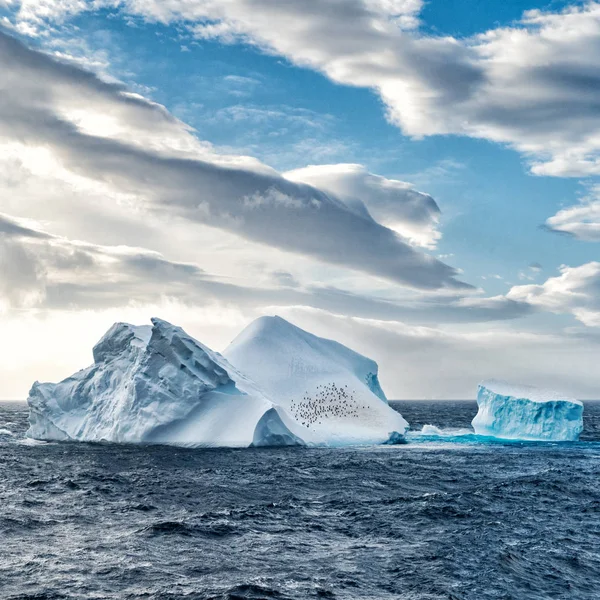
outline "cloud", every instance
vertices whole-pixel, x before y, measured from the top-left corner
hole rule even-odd
[[[597,97],[600,75],[596,58],[600,49],[600,3],[594,1],[565,8],[559,12],[533,10],[525,12],[521,20],[507,27],[498,27],[467,39],[428,36],[415,29],[422,2],[382,0],[305,0],[301,2],[275,2],[271,0],[233,0],[221,3],[215,0],[113,0],[67,3],[63,11],[55,7],[47,12],[42,0],[29,0],[19,10],[16,22],[34,27],[45,18],[57,19],[81,10],[117,5],[123,13],[162,23],[184,23],[196,37],[252,44],[267,52],[283,56],[297,65],[321,71],[337,83],[374,89],[386,104],[389,119],[411,137],[451,134],[480,138],[511,145],[525,156],[535,174],[561,176],[600,174],[600,106]]]
[[[476,323],[516,319],[532,314],[536,310],[530,304],[500,296],[488,298],[482,297],[467,297],[427,296],[419,295],[413,298],[390,299],[378,297],[374,295],[363,295],[332,287],[312,286],[308,288],[314,300],[303,304],[338,314],[347,314],[362,318],[384,321],[404,321],[410,323],[430,324],[441,323]]]
[[[37,303],[40,299],[41,291],[38,282],[44,274],[41,265],[34,254],[18,244],[7,240],[4,235],[0,240],[0,270],[2,274],[0,281],[0,313],[3,305],[29,306]]]
[[[45,0],[2,0],[3,5],[10,7],[13,6],[18,8],[19,20],[26,22],[43,25],[48,21],[59,21],[85,10],[86,6],[86,2],[81,0],[62,0],[56,3]]]
[[[213,303],[255,313],[265,306],[293,307],[302,306],[338,313],[344,311],[360,317],[391,321],[400,319],[423,322],[481,322],[519,318],[533,311],[528,304],[504,298],[473,298],[417,295],[410,301],[404,298],[396,300],[349,292],[331,286],[303,285],[292,273],[280,270],[272,272],[266,280],[252,285],[244,285],[206,271],[195,264],[170,260],[160,253],[143,248],[126,246],[110,246],[73,240],[45,232],[31,223],[0,213],[0,263],[3,275],[0,281],[0,306],[5,309],[78,310],[103,310],[136,305],[156,304],[167,300],[191,306]]]
[[[0,74],[0,137],[35,147],[42,146],[50,149],[54,158],[69,171],[131,195],[147,209],[159,215],[163,213],[230,231],[244,238],[421,289],[465,289],[470,287],[456,279],[457,271],[434,258],[415,250],[395,233],[368,216],[358,213],[330,194],[311,186],[290,181],[259,162],[245,157],[220,156],[192,136],[188,128],[160,106],[127,91],[120,85],[106,82],[76,66],[62,63],[40,52],[27,48],[12,37],[0,32],[0,60],[4,66]]]
[[[285,287],[297,288],[300,285],[296,278],[290,273],[286,271],[279,270],[277,271],[273,271],[271,275],[274,281],[279,285]]]
[[[543,269],[542,264],[535,262],[530,263],[527,269],[523,269],[519,271],[518,276],[519,280],[526,281],[535,281]]]
[[[512,287],[506,298],[521,302],[525,302],[546,311],[561,314],[571,314],[582,323],[591,327],[600,327],[600,262],[591,262],[577,267],[562,266],[560,270],[561,276],[550,278],[541,285],[525,285]]]
[[[307,109],[285,106],[256,106],[245,104],[238,104],[222,108],[213,113],[212,117],[206,117],[211,121],[255,126],[268,124],[274,127],[289,127],[322,129],[334,119],[328,115],[323,115]]]
[[[546,220],[545,224],[550,230],[569,234],[578,239],[584,241],[596,242],[600,241],[600,186],[594,186],[590,194],[581,200],[578,204],[561,210],[555,215]]]
[[[151,302],[168,295],[174,297],[190,293],[198,283],[205,279],[205,273],[195,265],[168,261],[158,253],[143,249],[124,246],[105,246],[71,240],[36,229],[23,222],[0,213],[0,261],[2,276],[0,280],[0,307],[3,303],[5,308],[90,308],[124,306],[132,302]]]
[[[432,197],[416,190],[411,184],[397,180],[389,179],[369,173],[363,165],[353,164],[311,166],[284,173],[285,177],[290,180],[308,183],[333,194],[360,213],[372,215],[376,220],[400,234],[413,245],[429,248],[434,248],[437,241],[441,236],[437,228],[440,216],[440,209]]]

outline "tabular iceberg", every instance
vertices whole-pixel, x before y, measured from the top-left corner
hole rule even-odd
[[[490,380],[480,384],[477,397],[478,413],[471,423],[476,434],[507,439],[550,441],[577,441],[583,428],[583,403],[578,400],[564,397],[555,392],[522,385],[517,386],[500,381]]]
[[[159,319],[152,319],[153,325],[137,327],[122,323],[115,324],[93,349],[94,365],[57,384],[35,382],[29,395],[30,421],[29,438],[48,440],[107,441],[126,443],[165,443],[195,446],[215,446],[242,447],[272,443],[283,445],[303,444],[302,440],[289,430],[285,424],[296,425],[283,411],[275,407],[250,380],[237,371],[221,356],[192,338],[181,329]]]
[[[249,325],[224,352],[224,356],[238,369],[246,374],[275,402],[301,426],[301,436],[308,444],[323,445],[338,445],[384,443],[400,440],[409,426],[403,417],[389,406],[378,380],[378,367],[375,362],[334,341],[318,337],[299,328],[279,317],[261,317]]]
[[[228,350],[241,366],[249,366],[259,379],[249,377],[220,354],[212,351],[179,328],[159,319],[152,319],[152,326],[134,326],[122,323],[115,324],[93,349],[94,364],[57,384],[35,382],[29,394],[30,422],[28,438],[48,440],[105,441],[124,443],[154,443],[201,446],[246,447],[250,446],[337,445],[399,441],[408,426],[405,420],[389,407],[377,380],[377,364],[336,343],[313,336],[280,319],[260,319],[249,327]],[[254,352],[263,369],[248,356]]]

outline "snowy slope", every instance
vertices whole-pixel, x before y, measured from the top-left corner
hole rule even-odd
[[[229,362],[246,374],[277,404],[283,407],[300,425],[303,439],[308,443],[323,445],[342,445],[362,443],[385,443],[394,434],[404,435],[408,425],[401,415],[390,407],[378,381],[378,367],[375,362],[334,341],[320,338],[297,327],[279,317],[262,317],[250,324],[223,353]]]
[[[506,382],[491,380],[480,384],[477,397],[478,413],[471,423],[476,434],[510,439],[560,441],[573,441],[578,439],[583,427],[583,405],[581,401],[563,396],[554,391],[538,389],[530,386],[512,385]]]
[[[128,443],[167,443],[200,446],[240,446],[278,444],[302,444],[302,440],[289,431],[286,423],[298,429],[290,418],[275,407],[254,384],[228,364],[224,358],[192,338],[180,328],[158,319],[152,319],[153,326],[137,327],[122,323],[115,324],[93,349],[94,364],[60,383],[34,383],[29,397],[30,415],[29,437],[46,440],[110,441]]]

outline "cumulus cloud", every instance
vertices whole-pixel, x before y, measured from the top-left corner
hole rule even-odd
[[[393,231],[365,214],[360,214],[335,197],[310,185],[293,182],[257,161],[243,157],[220,156],[192,136],[187,127],[160,106],[127,91],[117,84],[106,82],[76,66],[62,63],[40,52],[27,48],[12,37],[0,32],[0,60],[3,66],[0,76],[0,136],[29,145],[50,148],[54,157],[64,168],[133,196],[149,210],[224,229],[250,240],[360,271],[417,288],[434,289],[445,287],[459,289],[470,287],[456,279],[457,271],[438,260],[415,250]]]
[[[386,104],[389,118],[409,135],[418,137],[439,134],[466,135],[511,145],[526,156],[535,174],[563,176],[600,174],[600,108],[596,99],[600,76],[596,58],[600,49],[600,2],[592,1],[556,12],[535,10],[525,12],[521,21],[510,26],[493,29],[467,39],[428,36],[414,30],[422,2],[386,0],[306,0],[295,2],[275,2],[271,0],[106,0],[80,0],[49,11],[41,0],[26,0],[17,15],[17,22],[34,28],[44,17],[55,18],[102,6],[119,7],[124,13],[160,23],[183,22],[197,38],[219,39],[227,43],[238,41],[253,44],[268,52],[284,56],[296,64],[321,71],[338,83],[375,89]]]
[[[590,194],[585,197],[577,204],[561,210],[546,221],[546,226],[553,231],[570,234],[576,238],[585,241],[597,242],[600,241],[600,186],[594,186]]]
[[[541,285],[525,285],[513,287],[506,296],[510,299],[525,303],[540,309],[555,313],[571,314],[586,326],[600,327],[600,262],[591,262],[577,267],[562,266],[560,270],[560,276],[550,278]]]

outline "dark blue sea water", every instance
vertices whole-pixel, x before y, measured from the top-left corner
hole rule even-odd
[[[118,599],[300,599],[307,598],[437,600],[600,599],[600,403],[586,403],[585,432],[579,444],[485,444],[466,438],[412,435],[410,443],[401,446],[342,449],[294,449],[194,450],[163,447],[123,447],[99,444],[61,444],[25,445],[22,440],[27,424],[26,406],[0,403],[0,547],[0,596],[1,600]],[[401,402],[396,405],[416,430],[428,422],[442,428],[466,428],[477,410],[474,402]]]

